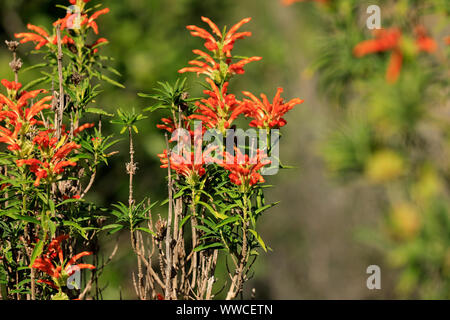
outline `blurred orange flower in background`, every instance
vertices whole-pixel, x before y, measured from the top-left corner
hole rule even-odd
[[[396,82],[400,73],[403,61],[403,49],[401,44],[402,36],[402,32],[397,28],[392,28],[388,29],[383,29],[375,30],[374,33],[375,39],[366,40],[361,42],[354,47],[353,52],[354,56],[358,57],[362,57],[368,54],[380,52],[392,51],[386,73],[386,80],[390,83]],[[416,40],[415,44],[418,52],[423,51],[430,53],[434,52],[437,48],[437,45],[433,38],[428,37],[424,27],[422,26],[417,26],[414,31],[415,31]]]

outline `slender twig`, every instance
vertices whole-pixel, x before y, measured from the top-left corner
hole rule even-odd
[[[170,301],[172,294],[171,282],[172,266],[172,256],[171,249],[172,235],[171,231],[173,208],[173,183],[171,173],[171,162],[170,160],[171,156],[171,152],[169,148],[167,132],[165,136],[167,150],[168,168],[168,184],[169,202],[169,206],[167,222],[167,226],[165,243],[166,249],[166,259],[165,282],[165,299]]]
[[[117,238],[115,246],[112,252],[105,263],[103,263],[101,267],[97,269],[97,277],[104,267],[110,263],[116,254],[118,249],[119,243],[118,238]],[[91,277],[85,288],[78,298],[81,300],[83,300],[85,296],[90,290],[94,281],[94,277]]]
[[[62,52],[61,39],[61,32],[60,27],[56,27],[57,42],[57,46],[58,50],[57,57],[58,70],[59,92],[59,103],[58,108],[56,112],[57,116],[56,130],[58,139],[61,137],[61,130],[63,117],[64,105],[64,96],[63,83],[62,62],[63,56]]]

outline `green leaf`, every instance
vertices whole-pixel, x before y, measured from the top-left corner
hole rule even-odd
[[[121,88],[125,88],[125,86],[114,80],[102,74],[101,73],[100,78],[101,80],[105,80],[105,81],[110,83],[111,84]]]
[[[147,98],[152,98],[153,96],[153,94],[139,93],[136,94],[140,97]]]
[[[69,298],[66,294],[61,291],[56,294],[51,296],[51,300],[69,300]]]
[[[256,215],[276,205],[281,202],[279,201],[272,203],[264,206],[256,210],[255,209],[254,215]]]
[[[204,202],[200,201],[198,201],[198,204],[200,204],[204,206],[206,208],[217,218],[223,220],[227,218],[228,218],[228,216],[224,214],[220,213],[215,210],[208,204]]]
[[[135,229],[138,230],[151,234],[152,236],[156,236],[156,234],[154,232],[147,228],[142,227],[139,227]]]
[[[227,224],[233,223],[239,220],[241,217],[237,215],[233,216],[232,216],[224,220],[220,223],[217,226],[216,224],[216,228],[219,228]]]
[[[113,114],[107,113],[107,112],[99,108],[90,107],[86,109],[85,112],[90,113],[103,115],[111,117],[115,115]]]
[[[192,251],[197,252],[203,250],[209,249],[211,248],[215,248],[222,247],[223,249],[223,244],[221,243],[213,243],[211,244],[207,244],[198,246]]]
[[[48,80],[48,77],[46,76],[44,77],[39,78],[27,83],[26,85],[22,87],[22,91],[27,90],[32,87],[45,81]]]
[[[143,109],[144,112],[152,112],[159,109],[165,109],[170,108],[170,107],[164,104],[156,104],[158,105],[150,106],[148,107]]]
[[[206,232],[207,234],[212,233],[213,233],[213,230],[210,229],[204,226],[201,225],[197,225],[193,227],[197,228],[196,229]]]
[[[16,220],[20,220],[31,223],[38,224],[39,226],[40,222],[38,220],[32,217],[26,216],[21,215],[13,213],[6,213],[5,215],[10,217],[11,218]]]
[[[30,269],[33,265],[37,257],[38,257],[42,254],[44,243],[44,241],[40,240],[39,241],[33,250],[30,260],[29,268],[30,266]]]
[[[105,226],[104,225],[101,229],[103,232],[103,230],[107,230],[119,227],[124,227],[120,224],[110,224]]]
[[[264,242],[260,236],[255,230],[249,229],[249,230],[255,237],[258,242],[264,250],[266,252],[267,252],[267,248]]]
[[[180,230],[183,226],[188,220],[191,216],[191,214],[189,214],[183,218],[180,223],[179,228]]]
[[[57,208],[66,204],[76,202],[82,202],[85,200],[81,199],[67,199],[63,201],[57,205],[56,204],[56,208]]]
[[[50,209],[50,210],[52,214],[52,216],[55,216],[55,205],[52,199],[49,199],[49,203],[48,201]]]
[[[53,221],[49,219],[47,223],[52,237],[53,238],[56,232],[56,225]]]
[[[75,222],[71,221],[63,221],[63,225],[73,227],[78,230],[83,237],[84,238],[87,240],[88,240],[85,230],[85,229]]]
[[[38,63],[40,64],[36,64],[25,68],[20,69],[21,73],[32,70],[38,68],[40,68],[48,66],[48,63]]]

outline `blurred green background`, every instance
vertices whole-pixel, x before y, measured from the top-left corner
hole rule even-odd
[[[342,115],[320,88],[310,69],[324,38],[323,20],[319,19],[313,3],[284,7],[276,0],[108,0],[103,3],[112,12],[99,18],[100,35],[109,39],[110,45],[101,48],[103,54],[115,57],[112,65],[122,73],[121,81],[127,89],[121,89],[105,84],[96,104],[112,113],[117,108],[141,110],[149,105],[149,101],[138,97],[137,92],[151,92],[157,81],[174,81],[178,76],[177,71],[193,58],[192,49],[202,47],[203,43],[200,39],[191,37],[184,26],[191,24],[206,27],[200,20],[201,16],[209,17],[221,27],[226,24],[230,26],[248,15],[254,19],[244,28],[253,32],[253,36],[236,44],[235,54],[247,56],[263,56],[263,61],[247,65],[245,74],[234,79],[228,91],[236,93],[245,90],[256,93],[264,92],[270,97],[274,95],[277,87],[283,87],[285,98],[300,97],[306,101],[285,116],[289,124],[282,129],[283,137],[280,149],[282,162],[297,168],[283,171],[267,180],[275,185],[268,193],[269,200],[282,202],[261,220],[261,235],[274,252],[262,254],[256,264],[254,277],[246,286],[246,298],[252,288],[256,289],[256,299],[331,299],[392,298],[396,271],[389,268],[380,254],[359,241],[356,235],[361,226],[377,228],[380,214],[377,190],[357,181],[343,185],[329,177],[320,153],[321,143]],[[149,118],[139,124],[140,133],[136,141],[138,172],[135,189],[137,200],[149,195],[154,201],[166,197],[165,170],[160,169],[158,155],[164,148],[163,134],[154,127],[160,119],[155,113]],[[64,10],[55,7],[61,0],[0,0],[1,17],[0,36],[1,43],[12,38],[14,33],[25,31],[27,22],[48,27],[58,18],[65,15]],[[128,183],[126,178],[127,144],[125,139],[115,147],[120,153],[112,159],[108,168],[103,166],[89,199],[105,206],[127,199]],[[120,251],[105,271],[102,281],[106,288],[104,295],[105,299],[135,299],[131,276],[136,267],[129,243],[128,234],[123,233]],[[382,290],[369,290],[366,286],[366,268],[372,264],[380,265],[382,273]],[[0,77],[12,79],[13,75],[8,66],[10,54],[4,45],[0,51]],[[39,61],[39,55],[30,55],[31,43],[20,46],[19,53],[25,67]],[[195,75],[188,75],[193,92],[201,92]],[[26,82],[37,77],[31,72],[20,74],[20,81]],[[106,238],[103,249],[105,256],[109,255],[113,242]],[[118,128],[105,123],[104,132],[118,135]],[[165,207],[155,207],[154,214],[164,214]]]

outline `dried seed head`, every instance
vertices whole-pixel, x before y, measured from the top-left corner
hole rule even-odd
[[[183,92],[181,95],[181,99],[184,100],[188,99],[190,95],[189,94],[188,92]]]
[[[78,53],[78,49],[77,48],[74,44],[70,43],[67,44],[69,50],[73,53],[76,54]]]
[[[156,223],[155,228],[156,226],[156,238],[158,241],[162,241],[165,237],[166,232],[167,228],[167,224],[166,221],[163,220],[162,221],[160,217],[159,219]]]
[[[16,52],[17,49],[19,45],[19,42],[17,41],[8,41],[6,40],[5,42],[8,48],[11,52]]]
[[[12,69],[14,73],[17,73],[21,68],[23,64],[22,60],[20,58],[12,60],[9,64],[10,68]]]
[[[76,72],[75,72],[71,75],[71,79],[70,77],[72,83],[76,86],[78,86],[84,78],[84,76]]]
[[[137,169],[138,169],[137,164],[138,163],[133,163],[129,162],[131,163],[127,163],[126,166],[127,173],[133,175],[135,174]]]
[[[180,97],[181,101],[179,105],[180,110],[183,111],[187,110],[188,106],[188,104],[184,101],[190,97],[188,96],[190,96],[188,92],[183,92]]]

